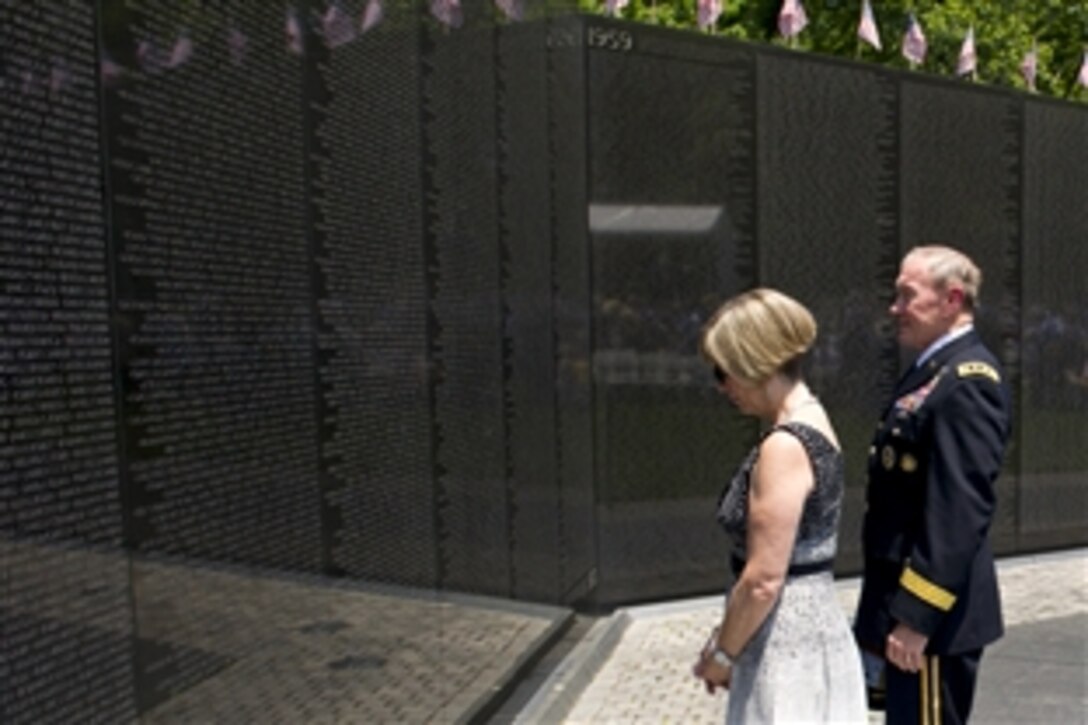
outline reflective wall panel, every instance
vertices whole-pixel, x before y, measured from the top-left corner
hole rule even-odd
[[[1022,181],[1022,144],[1024,104],[1021,99],[1002,94],[906,80],[900,84],[900,174],[901,182],[900,253],[920,244],[939,242],[954,245],[976,260],[984,274],[976,323],[980,336],[1001,361],[1014,395],[1014,419],[1019,413],[1021,283],[1020,278],[1021,231],[1020,192]],[[1019,437],[1010,440],[1003,473],[997,485],[998,506],[991,537],[998,552],[1015,548]]]
[[[1026,107],[1024,123],[1024,183],[1022,191],[1023,234],[1021,252],[1023,299],[1021,311],[1021,404],[1018,430],[1020,483],[1016,500],[1018,548],[1037,548],[1083,537],[1088,503],[1088,447],[1083,443],[1088,406],[1088,314],[1084,284],[1088,276],[1088,192],[1082,176],[1088,162],[1088,115],[1081,108],[1039,103]]]
[[[134,718],[133,629],[129,557],[122,547],[123,510],[111,339],[116,326],[111,318],[108,274],[112,261],[105,244],[106,212],[103,196],[94,10],[84,3],[16,4],[0,4],[0,283],[0,719],[6,723],[73,722],[93,712],[102,720],[121,722]]]
[[[783,288],[813,308],[821,330],[807,376],[832,413],[846,451],[848,482],[838,571],[855,572],[870,428],[902,365],[885,313],[900,256],[918,242],[948,241],[976,257],[985,274],[979,329],[1001,357],[1016,394],[1016,430],[999,491],[995,544],[1003,554],[1086,544],[1088,462],[1081,439],[1088,421],[1086,111],[1074,104],[597,16],[560,16],[574,0],[506,5],[470,1],[448,14],[428,3],[317,0],[164,4],[140,0],[0,4],[0,644],[0,722],[455,721],[485,718],[522,667],[562,632],[575,608],[598,613],[624,603],[722,591],[729,581],[727,540],[714,518],[717,499],[760,433],[719,395],[697,350],[702,324],[723,299],[758,284]]]
[[[589,193],[588,215],[592,263],[593,363],[600,597],[604,601],[647,598],[723,587],[726,550],[714,517],[715,501],[729,479],[731,468],[754,440],[755,426],[724,407],[696,350],[702,323],[723,299],[755,283],[754,55],[745,49],[619,25],[587,22]]]
[[[897,358],[886,314],[898,262],[895,255],[899,197],[897,125],[898,84],[874,70],[866,73],[849,64],[813,64],[793,55],[766,55],[759,58],[759,139],[759,175],[760,283],[784,290],[806,305],[818,319],[818,338],[807,364],[807,380],[830,414],[845,455],[847,484],[839,545],[839,565],[858,565],[869,444],[875,423],[897,377]]]

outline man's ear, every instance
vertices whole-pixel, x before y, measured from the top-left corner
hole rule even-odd
[[[947,302],[958,310],[962,310],[965,303],[965,292],[961,287],[955,286],[950,286],[946,291],[945,297]]]

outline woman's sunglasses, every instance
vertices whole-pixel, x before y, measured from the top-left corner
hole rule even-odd
[[[716,381],[719,386],[724,386],[728,378],[728,374],[719,366],[715,365],[713,370],[713,374]]]

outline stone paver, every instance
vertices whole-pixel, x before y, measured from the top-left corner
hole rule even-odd
[[[709,696],[693,678],[690,669],[696,652],[720,617],[722,602],[720,597],[708,597],[681,602],[625,609],[629,622],[613,652],[578,697],[564,721],[568,723],[721,723],[724,714],[725,695]],[[1007,628],[1066,618],[1082,623],[1088,613],[1088,548],[1071,551],[1003,560],[998,564]],[[852,616],[858,592],[857,578],[839,581],[838,594],[845,616]],[[1084,653],[1088,634],[1083,628],[1073,628],[1068,635],[1074,639],[1073,649]],[[979,693],[992,692],[996,684],[986,681],[988,669],[983,665]],[[1059,697],[1085,697],[1083,688],[1079,693],[1059,693]],[[1082,682],[1088,682],[1088,665],[1082,664]],[[873,713],[870,721],[881,722],[881,716]]]
[[[39,620],[80,626],[88,606],[113,612],[116,591],[131,584],[138,638],[136,647],[148,723],[197,722],[459,722],[496,696],[524,660],[554,635],[570,612],[563,609],[334,580],[140,559],[131,561],[115,552],[91,552],[6,542],[0,548],[0,560],[9,572],[81,567],[110,574],[96,587],[82,580],[48,598],[32,586],[5,592],[3,604],[8,613],[32,615]],[[980,680],[978,710],[1023,718],[1034,706],[1023,698],[1035,694],[1038,710],[1072,723],[1088,707],[1088,548],[1001,561],[999,567],[1009,635],[988,652]],[[623,609],[616,620],[627,627],[600,642],[617,642],[610,656],[601,655],[590,668],[566,668],[579,673],[566,695],[572,703],[565,723],[721,723],[725,696],[708,696],[690,674],[693,656],[720,615],[720,596]],[[132,622],[122,610],[97,626],[127,640]],[[837,592],[845,615],[852,613],[857,594],[857,579],[839,581]],[[999,715],[978,722],[1007,722]]]
[[[45,597],[42,586],[5,587],[0,600],[0,615],[30,617],[42,628],[65,626],[78,636],[87,631],[84,613],[102,597],[101,609],[110,608],[109,633],[136,657],[135,673],[144,723],[445,723],[462,721],[482,711],[512,680],[526,660],[553,638],[572,614],[569,610],[490,598],[223,566],[198,566],[188,562],[130,558],[122,552],[103,552],[15,542],[0,542],[0,565],[34,583],[31,573],[54,566],[69,571],[110,571],[111,577],[101,589],[82,579]],[[137,636],[130,646],[133,623]],[[124,602],[135,603],[134,613]]]
[[[509,604],[484,598],[452,596],[433,592],[411,594],[391,587],[388,592],[363,591],[350,585],[336,586],[319,578],[301,581],[162,564],[141,563],[137,591],[139,636],[220,657],[227,665],[160,703],[144,717],[147,723],[224,722],[450,722],[461,720],[494,694],[525,654],[534,650],[565,615],[565,610]]]

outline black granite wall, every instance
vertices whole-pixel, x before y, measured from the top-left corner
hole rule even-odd
[[[914,245],[937,241],[960,247],[980,263],[985,278],[977,327],[1002,358],[1015,392],[1017,426],[999,488],[1000,507],[992,538],[1001,554],[1084,543],[1088,467],[1079,440],[1088,421],[1088,343],[1083,286],[1088,220],[1084,165],[1088,112],[1076,105],[921,75],[598,19],[586,21],[587,173],[594,320],[595,475],[600,580],[597,601],[619,602],[722,589],[725,585],[725,540],[713,519],[716,499],[757,432],[717,395],[696,356],[697,325],[726,297],[755,283],[783,288],[809,305],[822,331],[807,374],[832,414],[846,450],[848,486],[840,540],[839,571],[858,571],[866,453],[874,421],[902,366],[886,313],[900,256]]]
[[[722,298],[758,283],[786,288],[814,309],[822,331],[809,376],[835,418],[847,450],[849,482],[839,567],[855,571],[865,452],[872,422],[901,365],[884,318],[899,255],[918,241],[949,241],[975,256],[986,274],[979,328],[1003,358],[1017,391],[1017,434],[1001,483],[995,542],[1003,554],[1086,543],[1088,324],[1082,286],[1088,272],[1088,113],[1080,106],[685,33],[588,18],[545,18],[569,3],[530,7],[525,23],[506,22],[489,3],[465,2],[461,27],[443,27],[422,3],[387,3],[382,23],[363,31],[364,1],[180,3],[0,3],[0,386],[0,674],[2,722],[151,719],[176,694],[262,651],[269,614],[241,609],[213,623],[230,601],[198,607],[184,593],[237,572],[280,572],[329,583],[348,581],[591,607],[721,589],[727,552],[712,515],[718,493],[758,432],[717,396],[695,349],[701,323]]]

